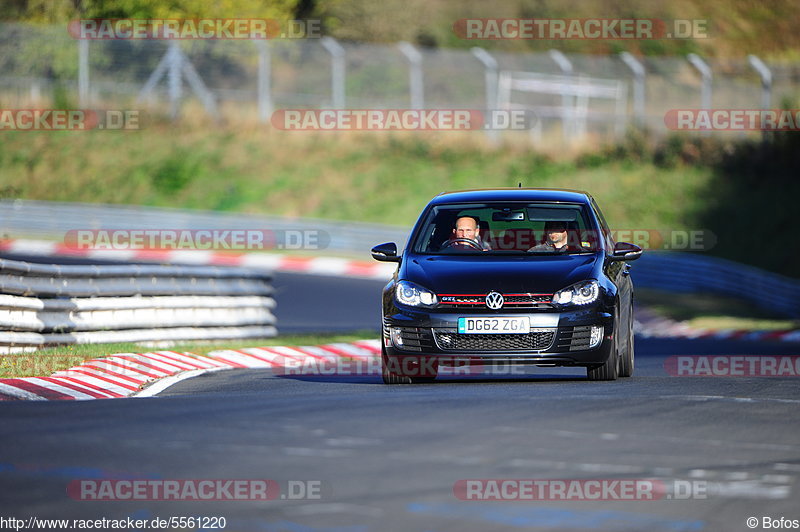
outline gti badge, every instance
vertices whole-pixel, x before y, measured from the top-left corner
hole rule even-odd
[[[496,310],[502,308],[504,303],[504,299],[503,295],[495,291],[491,291],[493,292],[488,293],[485,299],[486,304],[488,308]]]

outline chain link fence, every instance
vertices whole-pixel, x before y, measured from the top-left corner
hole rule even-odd
[[[498,79],[507,74],[560,76],[565,83],[620,82],[624,87],[623,116],[625,128],[614,123],[621,107],[617,100],[575,97],[536,91],[513,91],[507,105],[534,110],[540,118],[538,133],[570,141],[586,135],[610,139],[634,125],[643,125],[656,134],[668,132],[663,119],[668,110],[705,107],[747,109],[794,107],[800,99],[800,63],[765,62],[770,80],[758,72],[750,58],[704,60],[711,72],[704,89],[701,72],[684,57],[624,58],[624,54],[605,56],[552,53],[513,53],[472,50],[414,48],[407,44],[387,45],[339,42],[329,38],[284,40],[75,40],[65,28],[3,23],[0,27],[0,108],[133,108],[178,115],[187,103],[197,99],[206,113],[229,122],[256,118],[267,125],[273,110],[291,108],[406,109],[495,109],[502,103],[497,100]],[[577,116],[585,123],[573,128]],[[574,111],[582,104],[583,114]]]

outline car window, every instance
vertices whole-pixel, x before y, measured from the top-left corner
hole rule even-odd
[[[603,238],[598,238],[598,231],[592,224],[587,208],[581,204],[547,203],[531,203],[500,203],[439,205],[430,210],[415,239],[414,251],[419,253],[436,254],[478,253],[495,255],[514,254],[537,254],[557,251],[547,247],[546,224],[562,223],[567,235],[567,246],[560,248],[558,252],[575,253],[595,252]],[[477,228],[477,235],[471,242],[457,236],[454,231],[459,220],[468,226]]]

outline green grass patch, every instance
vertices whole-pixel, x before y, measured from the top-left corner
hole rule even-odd
[[[145,347],[141,344],[131,343],[96,344],[72,345],[40,349],[31,353],[0,355],[0,378],[9,378],[39,376],[48,376],[54,372],[72,367],[94,358],[123,353],[139,353],[164,349],[180,352],[189,352],[204,355],[212,351],[224,349],[240,349],[252,347],[277,346],[316,345],[338,342],[351,342],[359,340],[378,338],[378,333],[371,331],[361,331],[347,334],[321,334],[291,335],[269,338],[235,341],[195,342],[186,342],[167,347]]]
[[[441,192],[469,188],[517,186],[588,189],[603,206],[611,224],[621,227],[671,228],[676,224],[685,225],[688,215],[700,207],[697,194],[711,177],[710,169],[660,166],[647,160],[636,164],[606,157],[583,164],[531,151],[528,146],[508,145],[495,149],[485,144],[483,136],[471,134],[301,134],[254,129],[248,130],[204,129],[200,127],[176,127],[156,124],[145,132],[6,132],[0,147],[0,196],[32,199],[142,205],[351,220],[409,226],[414,222],[427,201]]]
[[[547,152],[536,151],[517,137],[499,146],[489,145],[480,133],[450,132],[388,133],[275,131],[259,125],[235,127],[197,123],[176,125],[154,121],[146,130],[69,132],[7,131],[0,146],[0,197],[97,203],[127,204],[378,223],[410,227],[430,198],[444,191],[477,188],[526,186],[586,190],[596,198],[613,230],[712,231],[718,242],[708,253],[800,278],[800,262],[785,260],[785,246],[794,244],[796,221],[792,199],[800,194],[799,135],[778,135],[770,142],[719,137],[672,136],[660,140],[634,134],[617,144]],[[754,245],[767,235],[770,244],[753,253]],[[364,252],[375,243],[364,242]]]

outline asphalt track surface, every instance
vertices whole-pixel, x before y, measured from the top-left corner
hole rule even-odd
[[[223,516],[228,531],[505,530],[714,531],[764,530],[763,517],[800,520],[800,400],[796,377],[670,377],[664,366],[670,355],[798,355],[796,344],[739,341],[638,339],[636,375],[613,382],[588,382],[582,370],[535,368],[525,375],[450,377],[431,385],[384,386],[377,376],[295,377],[275,375],[269,370],[228,370],[182,381],[156,397],[72,402],[0,402],[0,517],[79,519],[147,519],[186,516]],[[280,485],[281,495],[270,501],[85,501],[69,497],[66,486],[81,479],[272,479]],[[582,500],[470,501],[457,499],[453,485],[465,479],[600,480],[607,482],[654,478],[670,492],[656,500]],[[315,299],[310,305],[353,317],[358,311],[370,315],[381,282],[359,281],[365,297]],[[318,481],[319,498],[292,499],[288,482]],[[295,281],[311,288],[326,278],[298,276]],[[758,520],[756,529],[745,525],[750,516]]]

